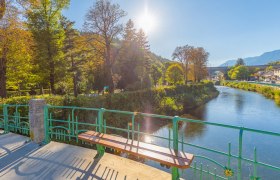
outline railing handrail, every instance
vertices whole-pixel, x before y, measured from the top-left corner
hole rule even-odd
[[[142,115],[148,117],[156,118],[167,119],[171,120],[175,117],[178,117],[176,116],[170,116],[155,114],[151,113],[135,112],[130,111],[116,110],[101,108],[91,108],[87,107],[67,106],[58,106],[46,105],[50,108],[65,108],[69,109],[86,110],[93,110],[98,111],[102,109],[104,109],[104,112],[108,112],[125,114],[130,115]],[[276,136],[280,136],[280,132],[276,132],[264,130],[257,129],[245,127],[246,126],[239,126],[227,124],[220,123],[210,122],[199,120],[192,119],[188,118],[179,117],[178,120],[179,121],[185,121],[195,123],[204,124],[209,125],[222,127],[239,130],[248,131],[250,132],[261,133]]]

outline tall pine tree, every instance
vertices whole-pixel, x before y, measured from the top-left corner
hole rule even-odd
[[[41,85],[47,86],[45,82],[49,82],[47,85],[50,85],[51,93],[55,93],[56,74],[63,69],[57,67],[63,63],[58,62],[63,60],[63,51],[62,51],[65,34],[62,27],[60,23],[61,14],[62,10],[68,6],[70,0],[40,0],[36,1],[32,0],[28,0],[29,3],[27,8],[27,12],[28,24],[36,43],[36,50],[37,58],[38,72],[41,78]]]

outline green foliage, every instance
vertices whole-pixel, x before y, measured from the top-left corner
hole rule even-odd
[[[273,87],[265,85],[253,84],[245,82],[228,82],[224,81],[223,83],[222,81],[222,85],[231,87],[245,90],[250,91],[257,92],[264,95],[266,97],[272,99],[274,99],[276,103],[280,105],[280,89]]]
[[[28,26],[32,33],[36,44],[36,63],[38,67],[37,71],[41,78],[41,85],[50,85],[53,94],[55,90],[54,86],[57,78],[66,71],[62,69],[66,66],[62,60],[63,58],[63,51],[62,51],[65,34],[63,29],[60,23],[61,14],[63,9],[69,5],[70,0],[59,0],[61,1],[53,0],[41,0],[37,1],[29,0],[29,7],[27,11]],[[48,84],[45,83],[48,82]]]
[[[151,70],[151,76],[155,87],[157,84],[159,84],[159,82],[163,75],[162,69],[155,65],[152,65]]]
[[[177,63],[175,63],[171,65],[167,68],[166,75],[166,81],[172,85],[176,85],[183,84],[184,82],[184,73],[183,69],[181,65]]]
[[[115,94],[109,94],[101,96],[91,97],[93,96],[79,95],[77,98],[73,96],[33,96],[12,97],[14,98],[3,99],[1,103],[12,104],[28,104],[28,101],[32,98],[42,98],[46,99],[47,103],[52,105],[56,105],[88,107],[114,109],[130,111],[144,112],[159,113],[171,115],[174,115],[181,112],[185,109],[192,108],[202,104],[214,97],[217,96],[218,92],[212,83],[202,83],[195,85],[187,85],[177,86],[161,87],[153,89],[142,90]]]
[[[273,66],[276,65],[280,65],[280,60],[276,61],[273,62],[267,64]]]
[[[240,66],[235,66],[231,68],[228,72],[228,76],[232,79],[235,80],[244,80],[248,79],[249,73],[249,71],[247,67],[242,65],[238,65]]]
[[[168,114],[169,114],[175,111],[179,112],[183,110],[183,107],[181,103],[176,103],[176,99],[175,99],[171,97],[167,97],[163,98],[160,102],[160,106],[159,106],[162,111],[167,113]]]

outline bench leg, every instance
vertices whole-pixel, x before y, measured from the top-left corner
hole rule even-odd
[[[172,167],[172,180],[177,180],[181,177],[179,177],[179,172],[178,168],[174,167]]]
[[[98,151],[97,157],[99,158],[103,156],[105,151],[105,150],[104,146],[98,145],[97,143],[96,147],[97,145],[97,153]]]

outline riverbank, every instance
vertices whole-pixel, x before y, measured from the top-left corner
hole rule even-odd
[[[31,98],[42,98],[46,99],[47,103],[52,105],[65,106],[73,106],[86,107],[103,108],[130,111],[144,112],[149,113],[158,113],[168,115],[174,115],[183,113],[183,111],[194,108],[201,105],[218,96],[219,93],[214,86],[213,83],[208,82],[206,83],[202,83],[190,85],[174,86],[162,87],[151,89],[119,93],[115,94],[109,94],[101,96],[95,96],[81,95],[77,97],[69,96],[32,96],[15,97],[2,100],[1,104],[27,104]]]
[[[276,104],[280,105],[280,89],[276,87],[268,86],[267,85],[255,84],[244,82],[232,82],[225,81],[221,82],[221,84],[222,86],[226,86],[234,88],[242,89],[243,90],[257,92],[263,95],[268,98],[273,99],[276,103]]]

